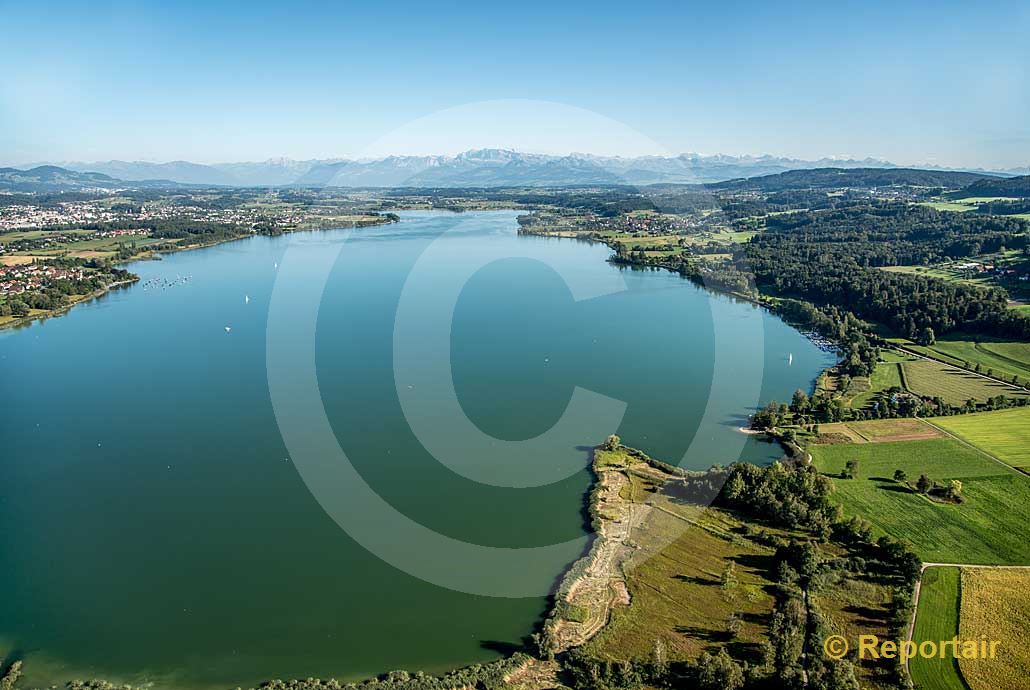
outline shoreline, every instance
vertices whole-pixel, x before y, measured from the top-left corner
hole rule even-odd
[[[139,277],[134,274],[132,279],[117,281],[86,295],[80,296],[67,304],[44,313],[14,318],[0,323],[0,331],[12,328],[26,327],[35,322],[41,322],[64,315],[77,305],[102,297],[112,289],[139,282]],[[113,261],[111,266],[121,266],[140,261],[160,261],[163,255],[210,248],[253,238],[262,234],[253,232],[246,234],[214,241],[214,242],[171,247],[161,250],[146,250],[130,258]],[[284,231],[278,234],[283,235],[299,232],[313,232],[318,231],[355,229],[395,223],[400,221],[382,215],[382,220],[367,223],[351,222],[350,226],[316,227],[299,227]],[[62,257],[45,257],[45,260]]]
[[[661,484],[687,475],[686,471],[652,459],[642,451],[622,445],[617,436],[611,436],[605,443],[592,448],[590,468],[593,480],[587,503],[588,512],[594,532],[590,548],[585,554],[570,564],[561,577],[551,608],[544,622],[539,640],[539,653],[548,660],[585,644],[603,631],[610,621],[612,613],[617,607],[632,605],[624,574],[624,566],[641,549],[632,539],[634,528],[640,525],[651,510],[651,506],[634,503],[623,495],[631,483],[630,474],[644,475]]]
[[[644,269],[660,269],[676,274],[690,281],[699,287],[709,292],[739,300],[767,310],[770,314],[779,318],[796,330],[821,350],[837,354],[837,344],[828,338],[813,331],[807,330],[789,321],[775,310],[777,298],[760,294],[751,295],[707,284],[702,277],[691,276],[672,266],[664,263],[646,264],[638,263],[631,260],[614,260],[611,256],[607,262],[618,265]],[[571,239],[592,244],[602,244],[614,252],[618,252],[610,240],[592,235],[583,236],[569,231],[557,231],[551,232],[526,229],[520,226],[518,232],[523,235],[561,239]],[[810,388],[815,390],[815,381]],[[829,371],[830,367],[821,372]]]
[[[133,274],[133,278],[120,281],[116,281],[85,295],[78,296],[69,303],[58,308],[44,313],[15,318],[0,324],[0,330],[11,328],[15,329],[28,326],[35,322],[42,322],[52,318],[63,316],[76,306],[102,297],[113,289],[130,285],[139,281],[139,277]]]

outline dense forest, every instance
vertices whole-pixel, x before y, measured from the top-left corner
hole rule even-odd
[[[922,170],[901,168],[819,168],[804,170],[794,170],[778,174],[707,184],[710,189],[718,190],[775,192],[811,188],[871,188],[903,186],[934,188],[939,187],[954,189],[962,188],[982,180],[996,179],[988,175],[978,173]]]
[[[979,180],[970,184],[959,192],[953,194],[953,198],[996,197],[1030,197],[1030,175],[1008,178],[993,178]]]
[[[806,300],[823,307],[831,305],[869,321],[884,324],[901,335],[920,341],[932,340],[934,336],[960,329],[994,335],[1030,338],[1030,320],[1008,309],[1004,292],[906,274],[877,270],[885,266],[920,265],[1027,246],[1030,224],[1017,218],[946,214],[925,207],[886,203],[874,203],[840,209],[798,213],[768,218],[766,231],[754,239],[735,256],[738,271],[750,271],[763,292]]]

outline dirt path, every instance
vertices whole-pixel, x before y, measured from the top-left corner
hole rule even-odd
[[[594,545],[589,554],[574,567],[580,572],[571,582],[559,603],[564,609],[564,616],[555,620],[549,631],[549,641],[554,652],[559,653],[583,644],[599,632],[608,623],[613,607],[629,604],[629,596],[622,573],[622,566],[635,550],[628,543],[632,529],[644,518],[643,506],[635,506],[620,496],[629,486],[629,478],[622,470],[606,469],[600,472],[592,510],[600,522]]]
[[[624,578],[624,566],[638,550],[631,537],[654,509],[651,505],[632,500],[633,477],[643,477],[660,485],[673,477],[627,454],[622,457],[623,462],[607,460],[601,467],[595,462],[596,485],[591,497],[590,512],[598,529],[589,553],[574,564],[564,579],[556,597],[555,610],[545,624],[543,647],[551,653],[558,654],[582,645],[599,633],[609,621],[614,608],[630,605],[630,595]]]

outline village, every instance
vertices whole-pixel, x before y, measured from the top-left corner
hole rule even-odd
[[[0,295],[18,295],[29,291],[45,289],[55,282],[61,280],[75,281],[82,280],[86,272],[83,267],[66,268],[47,264],[34,263],[20,265],[8,266],[0,265]]]

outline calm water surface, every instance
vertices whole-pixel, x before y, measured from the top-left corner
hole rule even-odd
[[[29,683],[93,676],[163,687],[233,687],[274,677],[361,677],[397,668],[433,671],[495,658],[532,631],[546,606],[545,598],[503,599],[462,594],[428,584],[386,565],[356,544],[321,511],[288,457],[271,408],[265,374],[266,314],[278,267],[290,242],[306,251],[338,251],[348,232],[327,231],[247,240],[132,265],[142,282],[75,309],[65,316],[0,335],[2,461],[0,465],[0,654],[25,657]],[[432,529],[465,541],[494,546],[538,546],[583,535],[582,501],[589,481],[585,468],[549,486],[517,489],[480,485],[449,470],[428,454],[403,418],[393,375],[392,336],[399,295],[413,264],[434,239],[444,247],[446,260],[428,269],[443,271],[492,253],[546,248],[553,266],[579,272],[580,280],[605,286],[621,276],[626,290],[576,302],[554,269],[521,257],[496,261],[474,275],[457,301],[451,338],[454,385],[465,413],[482,430],[500,439],[523,440],[544,432],[561,416],[576,385],[627,403],[619,433],[626,443],[695,469],[739,457],[765,462],[779,455],[776,447],[747,439],[740,453],[742,418],[757,404],[807,386],[833,359],[781,321],[748,304],[706,292],[667,272],[624,270],[606,263],[608,248],[567,240],[517,236],[514,212],[468,214],[409,213],[400,224],[350,232],[326,286],[318,323],[316,354],[321,394],[336,437],[366,481],[395,508]],[[579,445],[526,459],[539,464],[588,462],[584,448],[602,440],[587,424]],[[737,376],[710,390],[716,358],[754,358]],[[758,400],[742,373],[757,366],[763,370]],[[713,401],[708,423],[700,423],[709,396]],[[713,314],[724,336],[716,347]],[[434,300],[432,288],[416,298]]]

